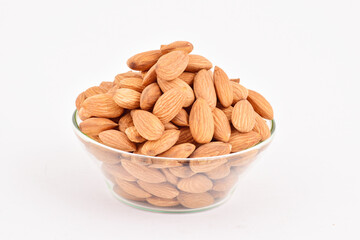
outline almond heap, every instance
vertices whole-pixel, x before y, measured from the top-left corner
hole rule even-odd
[[[81,131],[93,139],[109,147],[138,154],[130,158],[123,155],[115,156],[105,154],[108,160],[103,159],[98,148],[92,147],[88,150],[107,165],[103,168],[104,174],[115,184],[114,191],[119,195],[129,200],[145,202],[160,207],[174,207],[179,205],[189,208],[197,208],[209,205],[226,194],[235,183],[238,175],[250,161],[249,158],[242,160],[241,156],[234,160],[227,158],[220,158],[216,160],[191,160],[191,158],[202,158],[226,155],[247,149],[269,138],[271,134],[266,120],[273,120],[273,110],[270,104],[260,93],[248,89],[239,83],[240,79],[230,79],[223,69],[216,65],[212,72],[213,64],[203,56],[191,54],[194,45],[185,41],[178,41],[161,46],[159,50],[153,50],[137,54],[128,59],[127,66],[134,71],[117,74],[113,81],[103,82],[98,86],[89,87],[76,98],[76,106],[79,118],[83,121],[78,125]],[[189,158],[189,161],[166,160],[159,158],[143,158],[139,155],[155,156],[166,158]]]

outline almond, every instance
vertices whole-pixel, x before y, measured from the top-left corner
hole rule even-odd
[[[135,126],[131,126],[133,127],[128,127],[125,131],[125,133],[129,139],[131,141],[137,143],[141,143],[146,141],[146,139],[141,136],[138,132]]]
[[[81,106],[81,105],[85,100],[86,99],[85,92],[82,92],[81,95],[80,93],[76,99],[76,102],[75,102],[77,110],[80,110]]]
[[[114,85],[114,83],[112,82],[106,81],[104,81],[98,86],[106,92],[108,92]]]
[[[162,54],[165,54],[174,51],[182,51],[186,53],[190,53],[193,49],[193,45],[189,42],[185,41],[176,41],[167,45],[161,45],[161,46],[160,50]]]
[[[114,122],[109,119],[105,118],[89,118],[79,124],[80,131],[81,131],[87,135],[97,135],[101,132],[107,130],[112,129],[118,126],[118,124]]]
[[[228,192],[226,191],[209,191],[209,192],[214,198],[215,199],[220,199],[225,198],[228,194]]]
[[[166,123],[171,121],[180,111],[184,105],[186,99],[185,96],[180,90],[176,89],[172,89],[168,91],[167,91],[159,98],[155,104],[153,111],[153,114],[159,118],[162,123]]]
[[[117,178],[127,181],[133,182],[137,180],[134,176],[130,175],[120,164],[112,165],[114,164],[108,164],[104,163],[103,165],[102,163],[102,169],[106,172]]]
[[[117,89],[118,91],[119,87],[119,86],[115,84],[112,88],[107,91],[107,94],[111,96],[115,96],[114,95],[116,92]]]
[[[141,74],[138,72],[129,71],[124,73],[118,74],[116,75],[113,82],[115,85],[119,85],[122,80],[126,78],[142,78]]]
[[[230,106],[226,108],[222,107],[220,108],[225,114],[228,120],[231,121],[232,114],[233,108],[234,107]]]
[[[181,167],[169,168],[169,171],[174,175],[177,177],[182,178],[187,178],[192,176],[196,174],[187,166],[183,166]]]
[[[146,72],[143,77],[142,84],[144,86],[148,86],[150,84],[155,82],[157,77],[156,72],[156,64],[155,64],[149,69],[150,70]]]
[[[151,197],[151,194],[150,194],[139,187],[139,185],[135,182],[128,182],[118,178],[116,178],[116,182],[120,189],[129,194],[138,198],[147,198]]]
[[[144,71],[148,70],[157,62],[161,55],[161,54],[160,50],[151,50],[153,51],[148,51],[137,54],[128,59],[127,63],[128,67],[134,70]]]
[[[214,80],[217,96],[220,102],[223,107],[230,107],[233,101],[233,87],[226,73],[220,68],[216,66],[215,65],[214,74]]]
[[[165,124],[164,123],[165,130],[170,130],[174,129],[178,130],[179,128],[177,126],[170,122],[169,122]]]
[[[231,152],[237,152],[251,147],[255,145],[261,140],[261,135],[256,132],[252,131],[245,133],[241,133],[235,130],[236,131],[232,131],[232,132],[229,142],[232,146],[232,148]]]
[[[269,138],[271,134],[270,130],[266,122],[260,115],[256,113],[255,116],[255,125],[253,129],[253,130],[261,135],[261,141],[263,141]]]
[[[238,83],[235,82],[231,82],[231,83],[233,87],[233,104],[235,104],[239,101],[242,100],[247,99],[248,93],[248,89],[244,87]]]
[[[249,90],[248,100],[251,104],[256,112],[262,117],[266,119],[272,120],[273,118],[273,111],[272,107],[268,101],[260,94],[252,90]]]
[[[228,161],[227,165],[231,167],[235,166],[238,167],[242,167],[246,166],[252,162],[253,161],[254,161],[259,151],[256,149],[253,150],[245,153],[240,156],[239,156]]]
[[[178,126],[189,126],[189,116],[185,109],[181,109],[179,113],[172,119],[172,122]]]
[[[162,94],[160,89],[157,83],[152,83],[149,85],[142,91],[140,99],[140,108],[144,110],[151,110],[154,105],[158,99],[161,95]]]
[[[238,175],[235,172],[231,171],[229,175],[225,178],[220,179],[215,181],[214,182],[212,190],[217,191],[222,191],[220,192],[228,191],[235,185],[238,179]]]
[[[231,128],[230,124],[226,115],[223,111],[218,108],[215,108],[212,113],[213,114],[214,122],[214,139],[224,142],[228,142],[230,138],[231,132]]]
[[[178,78],[175,79],[171,81],[166,81],[159,78],[158,77],[158,81],[157,81],[162,91],[165,92],[174,89],[178,89],[184,94],[186,98],[185,100],[184,107],[187,107],[194,103],[195,97],[194,93],[192,89],[187,83],[182,80]]]
[[[240,78],[234,78],[236,79],[231,79],[229,80],[236,83],[240,83]]]
[[[207,193],[208,192],[202,193],[191,193],[181,192],[177,198],[181,205],[187,208],[199,208],[209,206],[213,204],[214,203],[214,199],[211,194]]]
[[[186,178],[180,180],[177,185],[178,189],[179,189],[185,192],[192,193],[202,193],[212,189],[213,185],[212,181],[209,178],[204,175],[200,174],[196,174],[196,175]]]
[[[201,143],[207,143],[211,141],[213,137],[214,133],[214,120],[212,114],[211,109],[208,104],[204,99],[199,98],[194,103],[190,112],[189,121],[189,125],[191,133],[196,142]]]
[[[160,169],[176,167],[182,166],[183,165],[179,162],[173,159],[169,159],[153,158],[152,160],[152,164],[148,166],[150,167],[148,168],[155,168]]]
[[[193,83],[195,75],[195,73],[187,72],[183,72],[178,78],[182,80],[187,83],[187,84],[191,86]]]
[[[255,113],[253,108],[251,104],[246,100],[241,100],[235,104],[232,114],[232,116],[231,120],[234,127],[240,132],[249,132],[254,128],[255,124]]]
[[[139,134],[143,137],[148,140],[156,140],[160,138],[163,135],[164,131],[164,126],[159,119],[153,114],[149,112],[142,110],[134,110],[133,112],[132,110],[132,115],[134,124]]]
[[[186,127],[184,127],[180,129],[180,133],[179,138],[176,144],[189,143],[195,143],[195,140],[193,138],[191,133],[190,128]]]
[[[111,118],[115,118],[120,116],[123,112],[123,108],[117,105],[110,95],[106,94],[100,94],[87,98],[82,104],[82,106],[86,111],[89,115],[96,117]]]
[[[88,98],[95,95],[99,94],[106,93],[106,91],[98,86],[96,86],[88,88],[85,92],[85,97]]]
[[[178,177],[177,177],[171,173],[168,169],[161,169],[162,172],[165,176],[168,182],[174,185],[177,185],[178,179]]]
[[[201,70],[202,69],[206,69],[208,70],[212,68],[212,64],[209,60],[202,56],[198,55],[190,54],[189,57],[188,65],[187,66],[185,70],[185,71],[190,72],[197,72]]]
[[[120,150],[127,151],[131,152],[136,150],[136,145],[130,141],[124,133],[120,131],[116,130],[107,130],[100,133],[99,136],[102,142],[106,145]]]
[[[115,193],[121,197],[125,198],[126,199],[134,201],[138,201],[142,202],[146,200],[146,198],[143,198],[137,197],[126,192],[117,185],[114,185],[113,190]],[[138,193],[137,192],[135,193],[142,196],[147,194],[142,193],[144,192]]]
[[[230,153],[232,148],[230,144],[229,143],[219,142],[209,142],[211,143],[204,144],[197,148],[190,157],[192,158],[209,157],[225,155]],[[196,163],[199,161],[191,161],[191,163]],[[191,165],[190,165],[193,171],[195,171],[194,170]],[[210,160],[210,162],[212,161],[214,160]],[[204,161],[200,161],[198,162],[202,162]]]
[[[158,155],[159,157],[178,158],[186,158],[190,156],[191,154],[195,149],[195,145],[190,143],[182,143],[184,144],[179,144],[172,147],[170,149],[159,155]]]
[[[140,93],[142,92],[145,87],[146,86],[142,85],[142,79],[138,78],[125,78],[119,83],[119,87],[122,88],[126,88],[134,90]]]
[[[139,180],[137,182],[140,186],[142,188],[146,191],[153,195],[157,197],[168,199],[170,199],[174,198],[178,196],[179,192],[172,184],[163,182],[164,183],[150,183]]]
[[[206,175],[211,179],[215,180],[223,178],[229,175],[230,173],[230,167],[228,165],[224,164],[210,171],[206,172]]]
[[[146,201],[152,205],[160,207],[173,207],[179,205],[179,203],[177,199],[167,199],[155,197],[151,197],[146,199]]]
[[[166,151],[172,147],[177,141],[179,137],[180,131],[178,130],[166,130],[161,137],[157,140],[147,141],[144,145],[142,149],[143,154],[151,156],[155,156]]]
[[[194,91],[196,98],[203,98],[208,104],[212,110],[216,107],[217,99],[215,90],[214,83],[210,74],[207,70],[203,69],[198,72],[195,77],[193,85]]]
[[[165,176],[157,169],[152,169],[145,166],[141,164],[136,163],[123,159],[121,161],[123,167],[132,175],[138,179],[150,183],[158,183],[165,182],[166,180]]]
[[[159,58],[159,59],[156,65],[156,75],[161,79],[170,81],[176,78],[182,73],[183,73],[189,61],[189,57],[185,52],[181,51],[174,51],[169,53],[168,53]]]
[[[113,97],[113,98],[117,105],[118,105],[123,108],[128,109],[135,109],[139,107],[140,105],[140,99],[141,93],[138,92],[132,89],[124,88],[123,88],[116,90],[116,91]]]
[[[78,112],[78,115],[81,120],[84,121],[87,119],[88,119],[92,116],[83,108],[80,108]]]
[[[119,124],[119,130],[125,133],[125,130],[130,127],[133,126],[134,126],[134,124],[130,113],[126,113],[128,114],[123,115],[119,120],[118,126]]]

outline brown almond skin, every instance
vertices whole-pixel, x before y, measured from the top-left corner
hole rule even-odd
[[[182,178],[187,178],[192,176],[196,174],[197,173],[195,173],[187,166],[181,166],[183,167],[179,167],[169,168],[170,173],[177,177]]]
[[[103,163],[102,166],[103,171],[104,171],[110,174],[116,178],[119,178],[123,180],[132,182],[137,180],[137,179],[126,171],[121,165],[122,164],[109,164]]]
[[[178,130],[179,128],[177,126],[170,122],[169,122],[165,124],[164,123],[165,130],[169,130],[174,129]]]
[[[145,87],[146,86],[142,85],[142,79],[138,78],[125,78],[119,83],[119,87],[122,88],[127,88],[132,89],[140,93],[142,92]]]
[[[146,155],[153,156],[155,156],[164,152],[171,148],[176,143],[178,139],[180,134],[180,130],[166,130],[162,136],[157,140],[149,141],[145,142],[145,143],[142,148],[142,153]]]
[[[101,132],[107,130],[112,129],[118,126],[118,124],[114,122],[109,119],[105,118],[89,118],[79,124],[80,131],[88,135],[97,135]]]
[[[179,144],[172,147],[170,149],[159,155],[157,156],[159,157],[178,158],[186,158],[190,156],[195,149],[196,148],[194,144],[188,143],[182,143],[184,144]]]
[[[224,164],[210,171],[206,172],[206,175],[211,179],[215,180],[223,178],[229,175],[230,173],[230,166]]]
[[[162,183],[150,183],[139,180],[137,182],[142,189],[143,189],[149,193],[157,197],[168,199],[172,199],[178,196],[179,192],[176,188],[176,187],[169,183],[164,182]]]
[[[167,199],[155,197],[151,197],[146,199],[146,201],[152,205],[162,207],[173,207],[179,205],[179,203],[177,199]]]
[[[190,157],[193,158],[205,157],[209,157],[225,155],[230,153],[232,148],[231,144],[227,143],[219,142],[212,142],[202,145],[196,149]]]
[[[114,85],[114,83],[112,82],[106,81],[104,81],[98,86],[106,92],[111,89]]]
[[[189,57],[188,56],[185,52],[181,51],[174,51],[169,53],[168,53],[159,58],[158,63],[157,61],[155,72],[156,70],[156,75],[160,78],[164,80],[170,81],[176,78],[182,73],[183,73],[189,61]]]
[[[261,141],[263,141],[267,139],[271,136],[271,133],[269,128],[265,121],[260,115],[256,113],[255,116],[255,125],[253,129],[253,130],[261,135]]]
[[[178,140],[176,144],[189,143],[195,143],[195,141],[192,136],[190,129],[191,128],[185,127],[184,127],[180,129],[180,135]]]
[[[214,133],[214,121],[210,106],[208,104],[204,99],[199,98],[194,103],[190,112],[189,121],[189,125],[191,133],[195,141],[199,143],[208,143],[212,140]]]
[[[155,64],[144,74],[143,78],[142,83],[143,86],[147,86],[150,85],[150,84],[155,82],[157,77],[156,74],[156,64]]]
[[[134,126],[132,118],[130,113],[128,113],[124,115],[119,119],[118,126],[119,124],[119,129],[120,131],[125,132],[125,130],[129,127]]]
[[[85,92],[81,92],[83,93],[80,93],[76,99],[76,102],[75,102],[77,110],[80,110],[81,106],[81,105],[85,100],[86,99]]]
[[[231,79],[229,80],[236,83],[240,83],[240,78],[234,78],[236,79]]]
[[[91,116],[83,107],[79,109],[78,114],[79,118],[83,121],[85,121],[87,119],[91,118]]]
[[[156,140],[158,139],[163,135],[164,131],[164,126],[160,120],[153,114],[149,112],[142,110],[136,110],[132,111],[132,116],[133,122],[139,134],[143,137],[148,140]]]
[[[187,208],[199,208],[209,206],[213,204],[214,203],[214,199],[211,194],[207,193],[209,192],[201,193],[191,193],[181,192],[177,198],[181,205]]]
[[[162,54],[165,54],[174,51],[182,51],[186,53],[190,53],[193,49],[193,45],[189,42],[185,41],[176,41],[166,45],[161,45],[161,46],[160,50]]]
[[[120,81],[126,78],[142,78],[141,74],[138,72],[128,71],[128,72],[117,74],[114,79],[113,83],[117,85],[119,85]]]
[[[228,142],[230,138],[231,132],[231,128],[230,124],[226,115],[223,111],[218,108],[215,108],[212,113],[213,113],[214,123],[214,139],[224,142]]]
[[[166,123],[170,122],[180,111],[184,105],[186,99],[185,96],[180,90],[176,89],[171,89],[163,94],[157,101],[153,109],[153,114],[159,118],[161,122],[165,124]]]
[[[195,75],[195,73],[187,72],[183,72],[178,78],[182,80],[187,83],[187,84],[191,86],[193,83]]]
[[[217,100],[215,88],[213,80],[211,75],[208,70],[203,69],[198,72],[195,77],[193,85],[194,91],[196,98],[203,98],[209,105],[212,110],[216,107]]]
[[[149,167],[128,160],[122,159],[121,162],[122,166],[132,175],[138,179],[150,183],[158,183],[165,182],[166,180],[165,176],[157,169],[147,168]]]
[[[116,130],[108,130],[101,132],[99,135],[100,139],[105,145],[121,150],[125,151],[132,152],[136,150],[136,145],[130,141],[124,133],[120,131]]]
[[[135,126],[131,126],[133,127],[130,127],[125,130],[125,134],[126,134],[130,141],[137,143],[141,143],[146,141],[146,139],[141,136],[138,132]]]
[[[251,147],[257,144],[261,139],[261,135],[256,132],[252,131],[245,133],[241,133],[235,130],[233,130],[229,142],[232,146],[231,152],[237,152]]]
[[[227,177],[214,181],[213,188],[212,190],[216,191],[225,192],[229,191],[236,183],[238,179],[238,174],[237,174],[233,171],[231,171],[229,175]]]
[[[151,110],[158,99],[161,95],[162,94],[160,89],[157,83],[152,83],[146,87],[142,92],[140,98],[140,108],[144,110]]]
[[[231,83],[233,87],[233,104],[235,104],[239,101],[242,100],[247,99],[248,93],[248,89],[244,87],[238,83],[235,82],[231,82]]]
[[[95,87],[91,87],[87,89],[84,93],[85,93],[85,97],[88,98],[95,95],[100,94],[106,93],[106,91],[98,86],[93,86]]]
[[[228,120],[231,121],[232,114],[233,108],[233,106],[230,106],[226,108],[222,107],[220,107],[220,111],[221,109],[225,114]]]
[[[272,106],[270,104],[261,94],[256,92],[257,91],[249,90],[249,94],[247,99],[251,104],[256,112],[262,117],[269,120],[272,120],[274,115]]]
[[[146,198],[142,197],[143,198],[137,197],[126,192],[117,185],[114,185],[113,190],[116,194],[126,199],[134,201],[138,201],[142,202],[146,200]],[[142,194],[144,193],[140,193],[136,192],[137,196],[138,194]],[[143,196],[145,195],[141,195],[139,196]],[[133,189],[132,191],[134,191]]]
[[[214,74],[214,80],[217,96],[220,102],[223,107],[230,107],[233,102],[233,88],[231,83],[226,73],[220,68],[216,66],[215,65]]]
[[[143,52],[135,55],[128,59],[127,63],[128,67],[134,70],[142,71],[146,71],[150,69],[158,60],[160,58],[161,54],[160,50],[150,50],[152,51]]]
[[[179,113],[172,119],[172,122],[178,126],[189,126],[189,116],[185,109],[181,109]]]
[[[192,176],[191,177],[182,179],[178,182],[177,187],[182,191],[190,193],[203,193],[208,191],[212,189],[213,185],[212,181],[206,176],[202,174],[196,174]]]
[[[207,69],[207,70],[211,69],[213,65],[212,64],[209,60],[204,57],[199,55],[189,54],[189,59],[188,64],[185,70],[187,72],[197,72],[201,70],[202,69]]]
[[[151,197],[151,194],[150,194],[142,189],[136,182],[128,182],[118,178],[116,178],[116,182],[120,189],[129,194],[138,198],[146,198]]]
[[[91,97],[85,99],[85,100],[82,104],[82,106],[90,116],[106,118],[115,118],[120,116],[123,112],[123,108],[122,108],[118,105],[117,105],[111,96],[107,94],[98,94]]]
[[[171,81],[161,80],[163,79],[158,78],[157,81],[162,91],[165,92],[167,91],[175,88],[181,91],[182,91],[185,96],[186,99],[185,100],[184,107],[187,107],[192,105],[195,99],[194,91],[193,90],[187,83],[182,80],[178,78],[175,79]]]
[[[249,132],[254,128],[255,124],[255,112],[251,104],[246,100],[241,100],[235,104],[232,114],[232,118],[231,120],[234,127],[240,132]]]
[[[113,99],[116,103],[118,105],[123,108],[128,109],[134,109],[139,108],[140,104],[140,99],[141,93],[138,92],[132,89],[126,88],[121,88],[117,90],[116,89],[115,95],[114,93]]]
[[[168,169],[161,169],[162,172],[165,176],[168,182],[174,185],[177,185],[178,179],[178,177],[177,177],[171,173]]]

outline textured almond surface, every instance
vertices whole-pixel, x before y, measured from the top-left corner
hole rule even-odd
[[[146,201],[152,205],[162,207],[173,207],[179,205],[179,203],[177,199],[169,199],[154,197],[150,197],[152,198],[147,198]]]
[[[178,196],[179,192],[176,188],[176,187],[169,183],[150,183],[139,180],[137,182],[141,188],[148,192],[149,193],[157,197],[163,198],[170,199],[174,198]]]
[[[189,116],[185,109],[181,109],[180,111],[171,121],[178,126],[189,126]]]
[[[179,138],[176,144],[189,143],[195,143],[195,140],[193,138],[191,133],[190,128],[186,127],[184,127],[180,129],[180,133]]]
[[[87,98],[95,95],[100,94],[106,93],[106,91],[98,86],[93,86],[95,87],[91,87],[87,89],[84,93],[85,93],[85,97]]]
[[[208,192],[202,193],[191,193],[181,192],[177,198],[181,205],[188,208],[199,208],[208,206],[214,203],[214,199],[211,194],[207,193]]]
[[[232,148],[231,152],[237,152],[243,150],[244,150],[257,144],[261,139],[261,135],[256,132],[252,131],[245,133],[241,133],[237,131],[232,131],[232,133],[229,142],[232,146]]]
[[[185,192],[192,193],[202,193],[212,189],[213,185],[212,181],[209,178],[202,174],[196,174],[196,175],[186,178],[180,180],[177,185],[178,189],[179,189]]]
[[[255,125],[253,129],[253,130],[261,135],[261,141],[263,141],[270,137],[271,133],[269,128],[265,121],[260,115],[256,113],[255,116]]]
[[[228,120],[231,121],[232,114],[233,108],[233,106],[230,106],[226,108],[222,107],[219,108],[225,113],[225,114]]]
[[[158,183],[165,182],[166,180],[165,176],[157,169],[152,169],[140,164],[136,163],[126,160],[122,159],[121,162],[122,166],[132,175],[138,179],[139,179],[146,182],[153,183]]]
[[[114,122],[109,119],[105,118],[89,118],[79,124],[79,127],[82,132],[88,135],[97,135],[101,132],[107,130],[112,129],[118,126],[118,124]]]
[[[238,175],[234,172],[231,172],[227,177],[214,181],[214,182],[212,190],[217,191],[229,191],[236,183],[238,179]]]
[[[113,165],[115,164],[108,164],[104,163],[103,165],[102,163],[102,169],[110,174],[116,178],[122,179],[123,180],[132,182],[137,180],[135,177],[130,174],[119,164]]]
[[[161,56],[156,65],[156,75],[160,78],[164,80],[172,80],[176,78],[182,73],[183,73],[188,64],[189,60],[189,57],[185,52],[181,51],[174,51]]]
[[[231,120],[234,127],[240,132],[249,132],[254,128],[255,124],[255,113],[253,108],[251,104],[246,100],[241,100],[235,104],[234,108],[232,112],[232,116]]]
[[[175,79],[171,81],[161,80],[163,79],[158,78],[157,82],[163,92],[169,91],[169,90],[173,89],[177,89],[182,92],[185,96],[185,101],[183,106],[186,107],[187,107],[194,103],[195,97],[193,90],[187,83],[182,80],[178,78]]]
[[[124,133],[117,130],[108,130],[101,132],[99,135],[100,139],[105,145],[125,151],[132,152],[136,150],[136,145],[128,139],[128,138]]]
[[[210,171],[206,172],[206,175],[211,179],[215,180],[223,178],[229,175],[230,173],[230,167],[228,165],[224,164]]]
[[[142,79],[140,78],[126,78],[119,82],[119,87],[124,88],[128,88],[136,91],[141,93],[145,87],[142,83]]]
[[[143,77],[142,84],[144,86],[148,86],[150,84],[155,82],[157,77],[156,74],[156,64],[154,64],[146,73]]]
[[[137,197],[126,192],[120,187],[118,185],[114,185],[113,190],[116,194],[124,198],[129,200],[138,201],[142,202],[146,200],[145,198]],[[139,195],[139,196],[143,196],[143,195],[145,196],[146,194],[142,194],[137,192],[135,193]],[[136,191],[134,190],[128,190],[131,192]]]
[[[131,141],[135,143],[141,143],[147,140],[141,136],[138,132],[135,126],[134,126],[127,128],[125,131],[125,133],[129,139]]]
[[[146,141],[142,148],[142,153],[146,155],[153,156],[155,156],[164,152],[171,148],[177,141],[179,137],[180,131],[178,130],[166,130],[160,138],[156,140]]]
[[[159,155],[158,155],[159,157],[178,158],[186,158],[190,156],[195,149],[195,145],[190,143],[182,143],[184,144],[179,144],[172,147],[170,149]]]
[[[172,130],[173,129],[178,130],[179,128],[177,126],[170,122],[169,122],[165,124],[164,123],[165,130]]]
[[[177,185],[178,179],[178,177],[173,174],[167,169],[161,169],[162,172],[165,176],[167,181],[172,184],[175,185]]]
[[[187,166],[185,166],[181,167],[169,168],[169,171],[174,175],[177,177],[182,178],[187,178],[192,176],[196,174]]]
[[[164,130],[164,126],[161,122],[156,116],[149,112],[142,110],[136,110],[132,112],[133,122],[137,130],[141,136],[148,140],[156,140],[160,138],[163,134]]]
[[[116,182],[119,187],[122,190],[127,193],[138,198],[146,198],[151,197],[151,194],[150,194],[142,189],[136,182],[130,182],[122,180],[123,179],[116,178]]]
[[[119,124],[119,129],[120,131],[125,132],[125,130],[129,127],[134,126],[132,118],[130,113],[128,113],[124,115],[119,119],[118,126]]]
[[[214,80],[217,97],[223,107],[229,107],[233,102],[233,87],[226,73],[220,68],[216,66],[215,65],[214,74]]]
[[[180,111],[184,105],[186,99],[185,96],[180,90],[176,89],[171,89],[163,94],[156,102],[153,110],[153,114],[159,118],[161,122],[166,123],[171,121]]]
[[[168,53],[172,51],[182,51],[186,53],[190,53],[193,49],[193,45],[189,42],[185,41],[176,41],[167,45],[161,45],[161,46],[160,50],[162,54],[164,54]]]
[[[177,78],[179,78],[185,82],[189,85],[192,85],[194,80],[195,74],[195,73],[188,72],[184,72]]]
[[[189,125],[191,133],[196,142],[201,143],[208,143],[212,140],[214,133],[214,121],[211,109],[208,104],[205,100],[200,98],[195,101],[190,112],[189,121]]]
[[[76,99],[76,102],[75,102],[77,110],[79,110],[81,107],[81,105],[85,100],[86,99],[85,92],[81,92],[83,93],[80,93]]]
[[[233,104],[235,104],[239,101],[242,100],[247,99],[248,93],[248,89],[244,87],[238,83],[232,81],[231,84],[233,88]]]
[[[204,57],[200,55],[198,55],[190,54],[188,64],[185,70],[185,71],[190,72],[197,72],[203,69],[207,69],[207,70],[211,69],[213,65],[212,64],[209,60]]]
[[[114,83],[109,81],[104,81],[98,86],[106,92],[111,89],[114,85]]]
[[[249,90],[248,100],[252,105],[255,111],[262,117],[266,119],[272,120],[273,118],[273,111],[272,107],[268,101],[259,93],[255,91],[251,90]]]
[[[161,54],[160,50],[150,50],[152,51],[143,52],[135,55],[128,59],[127,63],[128,67],[134,70],[144,71],[148,70],[157,62],[161,55]]]
[[[128,109],[134,109],[139,108],[140,104],[140,99],[141,93],[132,89],[126,88],[117,89],[114,95],[113,98],[117,105],[118,105],[123,108]]]
[[[231,132],[231,127],[226,115],[223,111],[218,108],[215,108],[212,113],[213,114],[214,124],[214,139],[224,142],[228,142],[230,138]]]
[[[193,172],[198,173],[208,172],[226,163],[228,161],[224,158],[219,158],[221,159],[205,160],[192,160],[190,163],[190,168]]]
[[[201,98],[205,100],[207,102],[211,109],[214,109],[216,105],[217,101],[216,93],[215,89],[214,82],[211,75],[207,70],[203,69],[196,74],[193,85],[194,91],[196,98]]]
[[[82,106],[90,116],[108,118],[115,118],[120,116],[123,112],[123,108],[122,108],[118,105],[117,105],[110,95],[106,94],[100,94],[90,97],[85,99],[85,100],[82,104]]]
[[[211,143],[204,144],[198,147],[191,156],[191,158],[205,157],[209,157],[225,155],[230,153],[231,151],[231,144],[222,142],[209,142]]]
[[[141,94],[140,101],[140,108],[144,110],[151,110],[154,105],[158,99],[161,95],[162,94],[160,89],[157,83],[152,83],[145,88]]]

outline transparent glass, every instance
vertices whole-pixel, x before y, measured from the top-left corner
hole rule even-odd
[[[201,211],[213,208],[225,202],[232,194],[240,177],[242,177],[246,169],[252,164],[271,142],[273,138],[275,130],[275,124],[274,120],[267,122],[271,130],[271,136],[266,140],[248,149],[242,151],[221,156],[197,158],[173,158],[155,157],[142,155],[126,152],[106,146],[92,139],[80,131],[78,123],[81,121],[75,111],[72,118],[74,132],[89,154],[94,157],[104,176],[107,186],[115,197],[119,200],[133,207],[148,211],[161,212],[194,212]]]

